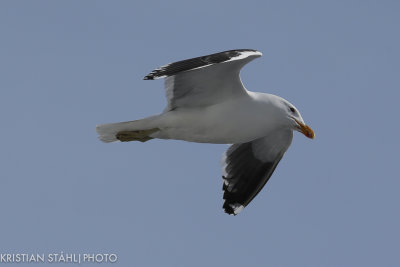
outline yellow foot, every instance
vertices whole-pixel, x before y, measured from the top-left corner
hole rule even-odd
[[[160,130],[161,129],[155,128],[153,129],[146,130],[128,131],[121,131],[116,134],[116,138],[122,142],[136,141],[145,142],[149,140],[153,139],[153,138],[149,136],[151,134]]]

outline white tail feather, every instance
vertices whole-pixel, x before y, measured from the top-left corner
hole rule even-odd
[[[118,141],[117,137],[116,139],[116,134],[121,131],[129,131],[144,130],[152,128],[155,128],[152,125],[156,116],[152,116],[141,120],[132,121],[115,123],[103,124],[97,125],[96,128],[96,132],[98,133],[99,137],[100,140],[107,143],[112,142]]]

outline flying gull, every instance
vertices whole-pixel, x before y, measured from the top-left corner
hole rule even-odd
[[[182,140],[192,142],[222,144],[232,144],[223,155],[223,208],[226,213],[236,215],[253,200],[270,178],[276,167],[291,143],[294,130],[299,131],[309,138],[314,138],[314,131],[305,124],[303,119],[296,107],[283,98],[275,95],[248,91],[242,84],[239,74],[243,66],[254,59],[263,56],[261,52],[251,49],[236,49],[176,62],[157,68],[147,75],[143,80],[150,80],[165,78],[165,87],[168,104],[165,110],[161,114],[134,121],[97,125],[96,129],[100,140],[104,142],[122,141],[120,142],[137,141],[145,142],[153,138]]]

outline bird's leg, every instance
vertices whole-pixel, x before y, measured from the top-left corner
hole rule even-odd
[[[147,130],[127,131],[121,131],[116,134],[116,138],[122,142],[136,141],[145,142],[149,140],[153,139],[153,138],[149,136],[151,134],[160,130],[159,128],[156,128]]]

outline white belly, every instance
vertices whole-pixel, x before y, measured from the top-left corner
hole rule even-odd
[[[160,115],[158,123],[160,131],[151,135],[152,137],[164,139],[172,139],[189,141],[191,142],[228,144],[233,143],[241,143],[248,142],[266,135],[273,128],[274,124],[271,120],[272,118],[271,113],[267,106],[257,102],[253,102],[251,98],[240,98],[204,108],[188,109],[180,109],[168,112]]]

